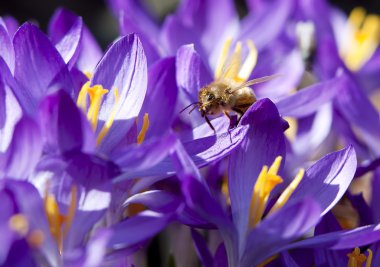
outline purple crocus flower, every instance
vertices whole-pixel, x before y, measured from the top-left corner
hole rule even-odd
[[[252,193],[254,185],[259,183],[255,179],[259,174],[263,165],[272,163],[276,155],[284,155],[285,147],[283,132],[284,124],[273,104],[267,100],[261,100],[254,104],[242,119],[241,124],[250,123],[251,127],[241,145],[230,157],[229,176],[229,193],[231,200],[232,221],[217,201],[212,197],[204,184],[192,176],[185,176],[183,182],[183,192],[190,207],[194,210],[205,220],[213,224],[218,228],[223,239],[230,265],[247,266],[257,265],[272,255],[286,248],[293,241],[302,236],[315,225],[325,213],[329,211],[342,196],[347,189],[354,174],[356,163],[355,155],[352,148],[333,153],[318,161],[306,171],[303,179],[299,181],[300,175],[291,183],[293,187],[298,179],[299,184],[294,192],[283,206],[273,213],[269,211],[270,206],[258,213],[260,219],[263,214],[267,214],[261,222],[251,225],[252,213],[252,200],[256,193]],[[269,191],[266,201],[271,203],[270,199],[277,200],[276,194],[272,196]],[[333,243],[337,241],[337,236],[328,240]],[[260,154],[260,158],[250,156]],[[273,207],[279,206],[275,203]],[[367,230],[373,231],[373,228]]]

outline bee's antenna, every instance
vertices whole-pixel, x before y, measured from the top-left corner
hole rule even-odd
[[[189,112],[190,115],[198,106],[198,104],[194,106]]]
[[[182,109],[179,113],[181,113],[190,107],[194,105],[198,106],[199,104],[199,102],[195,102],[190,104],[189,105]],[[192,113],[190,112],[192,111],[196,108],[194,108],[188,113]]]

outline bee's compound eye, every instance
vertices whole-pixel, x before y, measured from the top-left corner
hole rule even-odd
[[[207,101],[211,101],[215,99],[215,98],[214,94],[208,94],[207,97]]]

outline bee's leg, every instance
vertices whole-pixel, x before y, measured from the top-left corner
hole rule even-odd
[[[215,129],[211,123],[208,117],[206,116],[204,116],[205,119],[207,123],[214,132],[216,135],[216,130]]]
[[[231,144],[232,142],[232,138],[230,130],[235,127],[234,122],[235,122],[230,115],[228,111],[223,111],[223,112],[225,115],[226,116],[229,118],[230,122],[230,124],[228,130],[229,135]]]
[[[238,114],[238,118],[236,124],[237,125],[239,124],[240,120],[242,117],[244,113],[243,111],[238,108],[234,107],[236,108],[233,108],[233,112],[234,111]]]

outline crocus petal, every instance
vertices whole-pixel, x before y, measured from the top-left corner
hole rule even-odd
[[[175,74],[175,58],[167,58],[160,61],[153,65],[149,70],[148,88],[140,114],[138,122],[141,126],[142,124],[144,114],[148,114],[150,123],[148,131],[145,138],[157,136],[161,136],[170,129],[170,127],[176,115],[175,109],[177,100],[177,90]]]
[[[8,32],[11,37],[14,36],[15,33],[19,27],[19,23],[18,22],[14,17],[10,16],[4,16],[3,19],[6,25]]]
[[[13,73],[15,65],[15,59],[14,50],[11,38],[8,32],[7,27],[4,21],[0,18],[0,43],[2,44],[0,47],[0,55],[4,60],[7,64],[12,73]]]
[[[363,140],[369,144],[373,148],[373,152],[377,155],[379,154],[380,140],[379,136],[380,130],[380,125],[379,114],[370,101],[358,86],[356,85],[354,80],[347,77],[345,81],[345,85],[342,89],[340,95],[335,100],[336,106],[344,117],[351,123],[356,125],[359,129],[363,136]]]
[[[247,239],[247,244],[243,255],[242,256],[242,266],[254,266],[260,263],[277,252],[281,251],[284,246],[290,242],[302,236],[314,226],[316,225],[320,218],[320,207],[316,202],[309,198],[304,199],[286,207],[284,207],[277,212],[267,217],[257,226],[252,230]]]
[[[218,1],[212,0],[186,0],[181,2],[181,3],[176,14],[182,24],[191,26],[192,30],[197,33],[197,36],[200,40],[202,45],[209,55],[215,47],[215,44],[218,44],[223,36],[223,33],[239,19],[233,1],[229,0],[222,0]]]
[[[198,258],[199,258],[203,266],[208,267],[213,267],[213,261],[211,253],[207,246],[207,244],[202,235],[197,231],[193,229],[192,228],[191,233],[191,234]]]
[[[240,143],[248,130],[246,126],[241,126],[231,130],[230,132],[198,139],[183,143],[185,149],[198,168],[205,166],[215,161],[222,159],[233,151]],[[133,172],[126,172],[113,181],[115,182],[119,182],[126,179],[133,179],[137,177],[157,176],[166,177],[175,173],[175,168],[171,158],[167,157],[155,166],[145,170]]]
[[[378,74],[380,69],[380,49],[377,49],[377,50],[372,56],[358,72],[354,74],[356,78],[365,89],[367,93],[372,93],[372,92],[380,87],[380,82],[378,78]]]
[[[15,125],[18,122],[22,115],[22,111],[20,106],[12,91],[7,87],[3,87],[5,95],[4,103],[3,101],[4,106],[0,108],[4,113],[0,116],[4,116],[5,121],[2,128],[0,128],[0,152],[4,152],[7,148],[12,139]]]
[[[5,84],[0,79],[0,129],[3,129],[4,126],[6,121],[6,93]]]
[[[133,195],[124,202],[123,206],[127,206],[131,204],[141,204],[145,206],[150,210],[157,212],[164,213],[174,212],[178,207],[181,202],[180,198],[171,193],[160,190],[152,190]]]
[[[17,81],[21,86],[20,90],[15,90],[14,92],[24,109],[29,113],[34,113],[40,100],[44,96],[50,91],[54,91],[58,89],[63,89],[69,92],[72,90],[72,82],[65,64],[61,56],[48,39],[37,27],[29,23],[26,23],[19,28],[14,37],[13,42],[15,53],[15,77]]]
[[[51,40],[62,57],[69,67],[70,70],[74,64],[79,54],[83,25],[82,18],[77,16],[71,12],[65,9],[61,8],[56,11],[53,16],[49,24],[48,31]]]
[[[82,42],[82,48],[81,50],[77,61],[77,65],[78,69],[84,72],[92,73],[95,69],[96,66],[100,60],[103,54],[102,50],[98,43],[96,41],[94,37],[91,33],[89,29],[84,25],[83,24],[81,44]]]
[[[39,250],[43,255],[47,261],[50,265],[54,266],[58,265],[58,258],[59,260],[57,243],[50,234],[50,231],[45,211],[43,207],[43,203],[41,198],[38,192],[34,186],[28,182],[11,180],[9,179],[2,179],[0,187],[6,190],[11,193],[18,208],[19,213],[25,215],[29,223],[29,231],[38,230],[44,232],[44,241],[42,245]],[[26,197],[29,201],[24,201]]]
[[[334,152],[329,154],[312,165],[306,172],[304,177],[297,188],[292,195],[292,199],[302,198],[306,196],[311,196],[318,202],[321,207],[322,211],[321,215],[323,215],[331,209],[336,204],[346,191],[354,176],[357,164],[355,150],[350,146],[338,152]]]
[[[143,103],[147,87],[147,71],[146,58],[143,51],[141,43],[136,35],[133,34],[123,37],[118,40],[111,46],[97,66],[93,77],[91,81],[91,85],[99,84],[110,91],[106,95],[100,109],[99,120],[104,122],[108,120],[112,112],[116,107],[116,114],[111,128],[102,141],[99,146],[99,151],[106,154],[114,148],[118,144],[128,131],[134,122],[134,118],[138,116]],[[119,96],[119,103],[115,103],[115,90],[118,90]]]
[[[292,0],[288,1],[275,0],[277,1],[271,1],[264,9],[260,10],[260,12],[249,15],[243,20],[241,28],[237,38],[237,40],[241,40],[252,39],[259,50],[260,50],[268,44],[280,34],[286,21],[292,13],[295,7],[295,1]],[[267,16],[269,12],[272,16]]]
[[[113,234],[108,244],[108,247],[114,249],[120,249],[124,248],[141,243],[153,237],[163,229],[170,223],[171,219],[171,215],[166,215],[149,211],[144,211],[135,216],[134,216],[111,227]]]
[[[240,242],[242,242],[247,231],[248,223],[249,210],[253,188],[257,178],[261,170],[264,165],[270,166],[278,155],[285,157],[285,141],[283,132],[285,129],[286,124],[279,115],[275,106],[269,99],[263,99],[255,103],[243,116],[240,123],[242,125],[249,125],[249,129],[247,134],[240,145],[231,155],[229,161],[229,166],[228,185],[231,202],[232,213],[235,224],[239,232]]]
[[[194,48],[194,45],[185,45],[179,48],[177,52],[176,59],[176,78],[179,92],[180,100],[179,104],[181,109],[192,103],[198,102],[198,93],[201,88],[206,85],[212,82],[212,77],[211,72],[202,60],[201,56],[198,53]],[[186,121],[190,121],[190,124],[196,126],[204,122],[204,118],[200,116],[199,112],[193,112],[190,117],[185,111],[182,119]]]
[[[226,250],[229,255],[229,262],[232,263],[236,261],[237,251],[236,252],[237,245],[236,234],[236,230],[234,226],[230,220],[225,212],[215,198],[213,198],[209,192],[207,187],[199,181],[190,175],[182,178],[182,184],[181,188],[186,200],[187,205],[204,219],[209,222],[217,226],[224,241],[225,242]],[[234,264],[230,265],[234,267]]]
[[[143,170],[151,167],[155,165],[164,159],[171,151],[174,147],[176,143],[177,137],[173,134],[168,134],[158,139],[154,138],[145,142],[140,145],[131,145],[112,156],[112,158],[116,164],[120,166],[126,172]]]
[[[48,96],[42,101],[39,109],[42,132],[45,140],[45,151],[49,153],[62,153],[73,150],[81,150],[83,148],[90,151],[95,149],[95,138],[91,128],[87,120],[72,100],[68,94],[61,90],[56,93]]]
[[[39,160],[42,153],[42,141],[39,127],[33,120],[27,117],[23,117],[16,125],[14,129],[12,140],[6,152],[6,160],[4,166],[5,170],[4,171],[7,176],[20,179],[26,179],[31,173],[34,169],[36,165]]]
[[[284,265],[284,266],[291,267],[299,267],[299,266],[292,257],[287,251],[281,253],[281,259]]]
[[[299,248],[314,248],[321,247],[319,248],[342,249],[350,249],[367,245],[380,240],[380,225],[370,225],[356,228],[352,230],[346,231],[341,231],[329,233],[305,239],[286,246],[286,249]]]
[[[194,29],[189,26],[185,25],[183,21],[178,17],[174,15],[169,15],[165,20],[164,24],[163,24],[160,38],[169,55],[174,55],[181,46],[188,44],[193,44],[198,52],[203,58],[207,58],[207,53],[204,49],[197,33]]]
[[[379,193],[380,187],[380,169],[378,169],[374,171],[373,179],[372,180],[372,197],[370,205],[371,205],[371,209],[374,222],[379,223],[380,221],[380,211],[377,207],[380,200],[380,191]]]
[[[305,117],[317,111],[320,107],[322,105],[329,102],[338,94],[339,94],[340,90],[345,84],[342,83],[342,78],[335,78],[328,81],[318,83],[311,86],[303,89],[295,94],[292,95],[281,100],[276,103],[278,109],[281,115],[285,116],[294,117],[298,118]]]
[[[194,45],[185,45],[180,48],[177,53],[176,60],[177,71],[176,76],[178,86],[180,90],[184,91],[189,100],[193,102],[197,101],[198,93],[201,88],[206,85],[212,82],[212,78],[210,70],[207,68],[199,54],[194,50]]]
[[[149,64],[155,62],[163,52],[161,46],[157,43],[157,39],[159,34],[159,29],[158,25],[154,19],[144,7],[143,1],[127,0],[128,1],[113,0],[109,0],[110,5],[118,18],[119,18],[120,30],[123,35],[126,35],[132,33],[137,33],[142,42]]]

